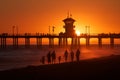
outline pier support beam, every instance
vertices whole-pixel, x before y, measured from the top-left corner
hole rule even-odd
[[[65,38],[59,38],[59,46],[67,46],[68,45],[68,41],[67,38],[63,37]]]
[[[80,46],[80,38],[77,38],[77,45]]]
[[[59,41],[59,46],[62,46],[62,38],[60,36]]]
[[[87,47],[91,44],[89,44],[90,38],[88,36],[86,39],[86,45]]]
[[[36,38],[37,46],[38,48],[42,46],[42,38]]]
[[[75,38],[72,38],[71,42],[71,46],[75,46]]]
[[[54,38],[49,38],[49,46],[52,47],[54,46]]]
[[[68,41],[66,37],[65,40],[65,44],[66,42],[65,46],[68,46]]]
[[[30,47],[30,39],[31,38],[27,37],[25,39],[25,47],[28,47],[26,48]]]
[[[113,49],[114,45],[114,38],[110,38],[110,45]]]
[[[1,37],[1,48],[6,48],[6,37]]]
[[[98,43],[99,47],[102,47],[102,38],[99,37],[98,39]]]
[[[71,46],[80,46],[80,38],[72,38],[71,42]]]
[[[18,47],[18,37],[13,37],[13,47]]]
[[[77,46],[77,38],[75,38],[74,41],[74,45]]]
[[[67,45],[66,44],[66,40],[67,39],[63,38],[63,46]]]

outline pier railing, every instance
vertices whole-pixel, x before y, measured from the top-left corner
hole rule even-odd
[[[55,34],[43,33],[28,33],[16,34],[2,33],[1,32],[0,37],[4,36],[8,37],[6,36],[59,36],[59,34]],[[115,37],[120,37],[120,33],[92,33],[90,34],[82,33],[77,37],[84,36],[95,36],[108,37],[112,36]]]

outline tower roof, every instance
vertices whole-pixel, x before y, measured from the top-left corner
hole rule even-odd
[[[67,18],[62,21],[67,22],[74,22],[76,21],[72,18],[72,14],[68,12]]]
[[[63,20],[64,22],[69,21],[75,22],[76,21],[72,18],[67,18]]]

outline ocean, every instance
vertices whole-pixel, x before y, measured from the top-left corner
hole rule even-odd
[[[65,47],[61,47],[57,46],[51,47],[45,45],[39,48],[34,47],[36,46],[31,46],[30,48],[26,48],[23,46],[19,46],[19,48],[14,48],[11,46],[8,47],[3,49],[0,49],[0,71],[5,70],[13,69],[18,68],[20,68],[32,65],[34,66],[43,65],[40,61],[40,60],[42,56],[46,56],[49,51],[51,51],[51,52],[55,50],[57,58],[56,59],[56,65],[58,62],[58,56],[61,56],[61,61],[62,63],[65,62],[63,55],[64,55],[65,50],[66,50],[70,53],[71,51],[72,49],[75,55],[77,49],[79,48],[81,52],[80,59],[81,60],[96,58],[98,58],[111,55],[120,55],[120,45],[116,45],[114,46],[116,47],[112,48],[108,45],[103,45],[103,47],[101,48],[98,47],[98,45],[93,45],[89,47],[84,46],[86,45],[82,45],[79,47],[73,47],[69,46]],[[70,59],[70,54],[68,56],[68,62],[72,61]],[[46,61],[45,64],[46,65],[48,65]],[[75,58],[74,61],[76,60]],[[45,58],[46,60],[46,57]]]

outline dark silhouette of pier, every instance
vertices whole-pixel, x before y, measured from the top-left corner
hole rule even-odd
[[[6,48],[7,44],[7,39],[10,38],[13,40],[13,45],[14,47],[18,47],[18,45],[19,47],[18,42],[19,44],[18,39],[21,38],[25,39],[25,47],[29,47],[30,45],[30,40],[31,38],[35,38],[36,40],[36,45],[37,47],[41,47],[43,44],[43,38],[48,38],[49,40],[49,45],[50,47],[54,46],[54,39],[57,38],[58,40],[58,45],[61,46],[67,46],[68,44],[68,38],[71,38],[71,46],[80,46],[80,40],[81,38],[85,38],[86,42],[86,46],[89,46],[90,44],[90,40],[91,38],[95,38],[98,39],[98,43],[99,47],[102,47],[102,39],[107,38],[111,39],[110,40],[110,46],[113,47],[114,47],[114,39],[119,39],[120,37],[120,33],[111,33],[107,34],[103,33],[99,34],[90,34],[90,31],[89,33],[79,34],[81,35],[77,36],[74,29],[75,28],[74,23],[75,21],[72,17],[71,19],[71,15],[68,14],[68,17],[65,19],[63,21],[65,25],[63,27],[65,28],[65,32],[61,32],[58,34],[44,34],[38,33],[34,34],[28,33],[22,34],[18,34],[18,31],[17,34],[12,34],[4,33],[0,34],[0,42],[1,48]],[[55,26],[54,28],[53,26],[53,32],[54,30]]]
[[[17,47],[19,46],[18,43],[19,43],[18,40],[20,38],[25,39],[25,47],[29,47],[30,45],[30,40],[31,38],[35,38],[36,40],[36,45],[37,47],[41,47],[43,45],[42,42],[43,44],[42,39],[44,38],[48,38],[49,40],[49,46],[52,46],[50,47],[54,46],[54,39],[57,38],[59,40],[58,43],[59,46],[68,46],[68,38],[71,38],[71,46],[80,46],[80,39],[83,38],[86,40],[86,46],[89,46],[90,44],[90,40],[91,38],[95,38],[98,39],[98,46],[101,47],[102,47],[102,39],[108,38],[109,40],[110,38],[110,46],[113,47],[114,47],[114,39],[120,39],[120,34],[103,34],[105,33],[93,35],[82,34],[79,36],[71,36],[57,35],[53,34],[55,35],[47,34],[38,34],[40,33],[33,34],[27,33],[19,35],[13,35],[5,33],[1,34],[0,35],[0,42],[1,48],[5,48],[7,45],[7,39],[10,38],[12,39],[13,43],[13,47]]]

